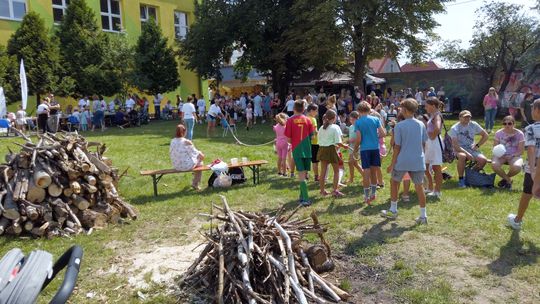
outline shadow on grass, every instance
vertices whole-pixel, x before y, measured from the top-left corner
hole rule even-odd
[[[362,237],[347,244],[344,250],[345,253],[351,255],[356,255],[357,249],[368,247],[375,245],[379,245],[385,243],[388,239],[397,238],[407,231],[410,231],[414,226],[405,227],[401,226],[389,219],[385,219],[382,221],[374,225],[369,229],[362,234]],[[391,223],[389,229],[383,229],[389,223]]]
[[[499,276],[505,276],[511,274],[513,268],[523,266],[536,264],[540,252],[534,243],[528,241],[524,242],[520,238],[518,230],[513,230],[510,238],[507,243],[500,248],[500,255],[496,260],[487,265],[491,272]]]

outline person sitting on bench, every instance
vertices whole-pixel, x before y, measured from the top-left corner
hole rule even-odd
[[[181,171],[189,171],[196,167],[203,165],[204,154],[195,148],[194,144],[189,140],[185,138],[186,133],[186,129],[184,125],[180,124],[176,128],[175,138],[171,139],[170,149],[170,156],[174,169]],[[200,184],[202,176],[201,170],[193,173],[192,189],[200,190]]]

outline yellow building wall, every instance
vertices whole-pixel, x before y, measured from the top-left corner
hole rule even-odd
[[[169,43],[172,47],[177,48],[175,39],[174,20],[174,12],[179,11],[187,14],[188,25],[191,26],[195,20],[194,11],[194,2],[191,0],[120,0],[121,7],[122,25],[124,31],[121,35],[127,35],[129,41],[134,45],[141,32],[140,7],[142,5],[152,6],[157,8],[157,19],[160,26],[165,37],[169,38]],[[197,95],[203,94],[208,101],[208,82],[202,79],[195,73],[186,69],[182,64],[179,64],[179,70],[181,85],[174,91],[163,94],[167,97],[163,101],[163,105],[167,100],[176,101],[176,95],[180,95],[184,100],[193,93]],[[53,30],[55,26],[53,21],[52,6],[52,0],[26,0],[27,6],[27,11],[35,11],[44,19],[47,27]],[[8,20],[0,18],[0,44],[5,46],[10,37],[20,25],[21,21]],[[87,0],[87,4],[94,10],[97,23],[101,26],[100,11],[100,0]],[[76,103],[72,98],[66,98],[61,101],[63,106]],[[35,98],[30,98],[29,104],[28,108],[32,108],[31,104],[35,104]],[[109,33],[112,35],[117,35],[121,33]],[[154,98],[150,98],[151,103]]]

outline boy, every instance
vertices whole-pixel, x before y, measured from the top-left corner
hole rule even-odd
[[[349,157],[348,161],[349,169],[349,177],[348,184],[352,185],[354,182],[355,168],[362,175],[362,168],[358,162],[358,155],[349,150]],[[359,117],[358,111],[352,111],[349,115],[349,120],[350,124],[349,128],[349,137],[348,139],[350,147],[354,145],[356,141],[356,137],[355,124]]]
[[[311,151],[312,157],[311,162],[313,167],[314,177],[314,181],[317,182],[319,178],[318,173],[318,165],[319,161],[317,160],[317,156],[319,148],[317,132],[318,128],[317,127],[318,105],[312,103],[307,106],[307,115],[309,119],[310,119],[315,131],[311,138]]]
[[[376,199],[377,182],[376,169],[381,167],[381,160],[379,150],[379,136],[385,136],[385,132],[378,117],[370,116],[371,107],[368,102],[363,101],[358,105],[358,110],[360,117],[355,123],[356,139],[354,154],[357,154],[360,146],[361,165],[364,169],[363,174],[364,202],[369,205]]]
[[[298,172],[298,176],[300,181],[300,196],[299,203],[303,206],[307,206],[311,205],[311,201],[309,201],[306,179],[307,173],[310,169],[312,156],[311,151],[311,137],[315,130],[311,120],[303,114],[305,109],[303,100],[295,100],[293,109],[294,115],[286,121],[285,134],[292,147],[292,153],[295,165]]]
[[[507,218],[509,226],[516,230],[521,229],[522,223],[522,219],[527,209],[533,194],[538,197],[538,190],[540,187],[540,171],[537,165],[538,158],[540,157],[540,99],[536,99],[532,106],[532,117],[535,123],[527,126],[524,131],[525,135],[525,146],[527,150],[527,162],[525,168],[525,175],[523,185],[523,191],[521,196],[517,215],[515,214],[509,214]],[[532,175],[534,171],[535,176],[533,181]]]
[[[420,206],[420,216],[416,220],[416,224],[427,224],[426,203],[426,199],[423,187],[423,181],[425,170],[425,162],[424,147],[427,140],[427,131],[425,125],[414,117],[414,115],[418,109],[418,103],[413,98],[408,98],[401,102],[402,113],[405,119],[398,123],[394,129],[394,151],[391,163],[387,169],[387,173],[392,173],[391,184],[391,206],[389,210],[383,210],[380,214],[384,217],[395,219],[397,216],[397,205],[399,186],[405,174],[408,173],[414,183]]]

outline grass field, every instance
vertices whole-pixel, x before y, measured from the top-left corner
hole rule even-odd
[[[399,218],[393,222],[379,217],[380,210],[388,208],[389,186],[381,190],[377,203],[370,207],[360,204],[362,192],[359,178],[355,186],[344,188],[345,198],[338,199],[317,197],[319,187],[310,181],[310,193],[315,203],[299,213],[305,217],[313,210],[317,211],[322,222],[328,223],[328,237],[338,261],[337,275],[341,280],[341,286],[354,294],[354,303],[540,303],[540,267],[538,263],[540,240],[540,209],[537,201],[532,202],[521,232],[514,232],[505,226],[506,214],[516,211],[523,175],[516,177],[514,191],[467,189],[458,189],[454,163],[447,169],[455,178],[444,183],[442,201],[428,201],[429,225],[416,227],[413,223],[419,212],[414,193],[410,203],[399,205]],[[150,303],[178,303],[168,285],[152,283],[152,273],[141,273],[134,264],[135,257],[146,254],[148,263],[161,263],[162,256],[153,254],[161,248],[189,245],[201,239],[197,231],[209,228],[205,220],[196,216],[200,212],[208,213],[212,202],[219,203],[219,194],[226,195],[232,208],[257,211],[270,211],[285,205],[289,210],[297,206],[297,180],[279,178],[276,174],[274,153],[271,146],[253,148],[236,145],[231,137],[222,138],[218,129],[219,137],[208,139],[202,126],[195,128],[195,145],[206,154],[207,162],[217,158],[247,157],[252,160],[266,159],[272,162],[263,168],[260,185],[254,186],[249,183],[224,190],[204,190],[198,193],[189,188],[191,175],[168,175],[161,180],[159,197],[153,197],[151,178],[138,176],[139,170],[169,168],[168,148],[176,122],[155,122],[137,129],[110,129],[102,133],[87,133],[88,140],[105,142],[109,148],[107,154],[121,170],[129,167],[129,173],[120,183],[120,193],[140,210],[139,219],[86,235],[51,240],[0,238],[0,254],[16,246],[28,251],[37,247],[52,252],[56,257],[73,244],[83,245],[85,252],[78,287],[72,299],[72,303],[127,303],[144,301]],[[239,136],[244,142],[254,144],[266,142],[274,137],[267,123],[248,131],[239,129]],[[176,267],[177,262],[174,258],[159,267],[163,274]],[[16,151],[16,146],[8,144],[14,139],[0,139],[0,152],[4,154],[9,146]],[[141,279],[150,284],[136,288],[132,281]],[[482,149],[489,156],[491,142]],[[48,300],[51,294],[49,290],[41,299]],[[203,181],[207,180],[209,173],[204,173]],[[384,169],[390,160],[386,157]]]

